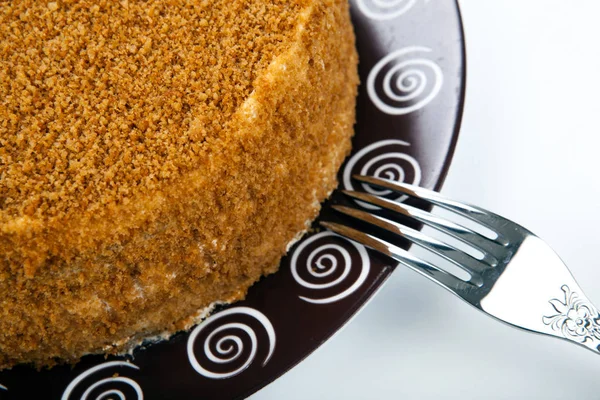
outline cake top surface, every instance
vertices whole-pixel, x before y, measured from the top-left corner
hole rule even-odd
[[[59,218],[77,211],[93,212],[108,205],[128,204],[136,194],[150,191],[192,169],[210,150],[210,142],[217,139],[236,110],[252,92],[254,80],[285,47],[293,34],[304,0],[64,0],[48,2],[35,0],[0,1],[0,222],[18,217]]]

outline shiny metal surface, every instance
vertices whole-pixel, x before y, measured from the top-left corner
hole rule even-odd
[[[545,242],[523,227],[498,215],[478,207],[448,199],[435,192],[418,187],[388,180],[364,176],[353,176],[358,181],[425,201],[431,205],[445,209],[470,220],[492,232],[492,238],[460,224],[405,204],[362,192],[348,191],[344,193],[354,199],[369,203],[394,214],[410,218],[458,240],[478,250],[483,256],[475,257],[452,245],[408,227],[395,220],[356,208],[333,206],[337,211],[386,231],[415,245],[427,250],[469,273],[469,279],[462,279],[439,266],[374,234],[336,223],[322,222],[322,226],[387,255],[440,285],[480,310],[497,319],[519,328],[568,340],[600,353],[600,315],[596,307],[588,300],[562,260]]]

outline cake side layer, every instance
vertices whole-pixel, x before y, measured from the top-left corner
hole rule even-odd
[[[36,226],[26,219],[0,233],[0,250],[5,256],[0,263],[0,292],[7,294],[0,301],[0,367],[5,368],[20,362],[49,363],[52,359],[73,360],[88,352],[122,351],[126,338],[182,329],[188,326],[195,312],[218,300],[232,301],[243,298],[247,288],[263,274],[274,272],[287,244],[318,212],[318,205],[335,186],[336,172],[350,148],[357,82],[356,55],[347,2],[343,0],[322,0],[303,12],[292,47],[278,57],[254,83],[254,92],[235,114],[221,138],[213,143],[210,155],[200,163],[195,171],[148,196],[136,199],[131,205],[109,209],[109,217],[96,218],[92,216]]]

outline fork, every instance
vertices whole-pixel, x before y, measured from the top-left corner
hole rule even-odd
[[[355,208],[337,205],[331,206],[337,211],[391,233],[394,243],[367,232],[334,222],[320,222],[323,226],[330,230],[384,254],[435,282],[483,312],[514,327],[564,339],[583,346],[595,352],[600,352],[600,315],[596,307],[588,300],[562,260],[545,242],[525,228],[503,217],[478,207],[449,199],[435,192],[416,186],[368,176],[353,176],[359,182],[421,200],[430,206],[440,207],[468,219],[492,232],[489,236],[451,220],[409,205],[403,202],[390,200],[384,197],[356,191],[342,191],[348,196],[362,204],[368,203],[376,208],[387,210],[392,219]],[[464,279],[398,246],[400,238],[431,252],[468,273],[469,279]],[[397,217],[406,217],[456,239],[481,253],[477,256],[402,224]]]

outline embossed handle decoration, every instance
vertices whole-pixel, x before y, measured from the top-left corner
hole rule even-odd
[[[564,300],[560,300],[556,298],[550,300],[549,302],[557,313],[543,317],[544,324],[550,327],[555,332],[567,339],[583,345],[589,348],[600,352],[600,314],[596,308],[584,295],[570,289],[568,285],[563,285],[561,289],[564,295]]]

